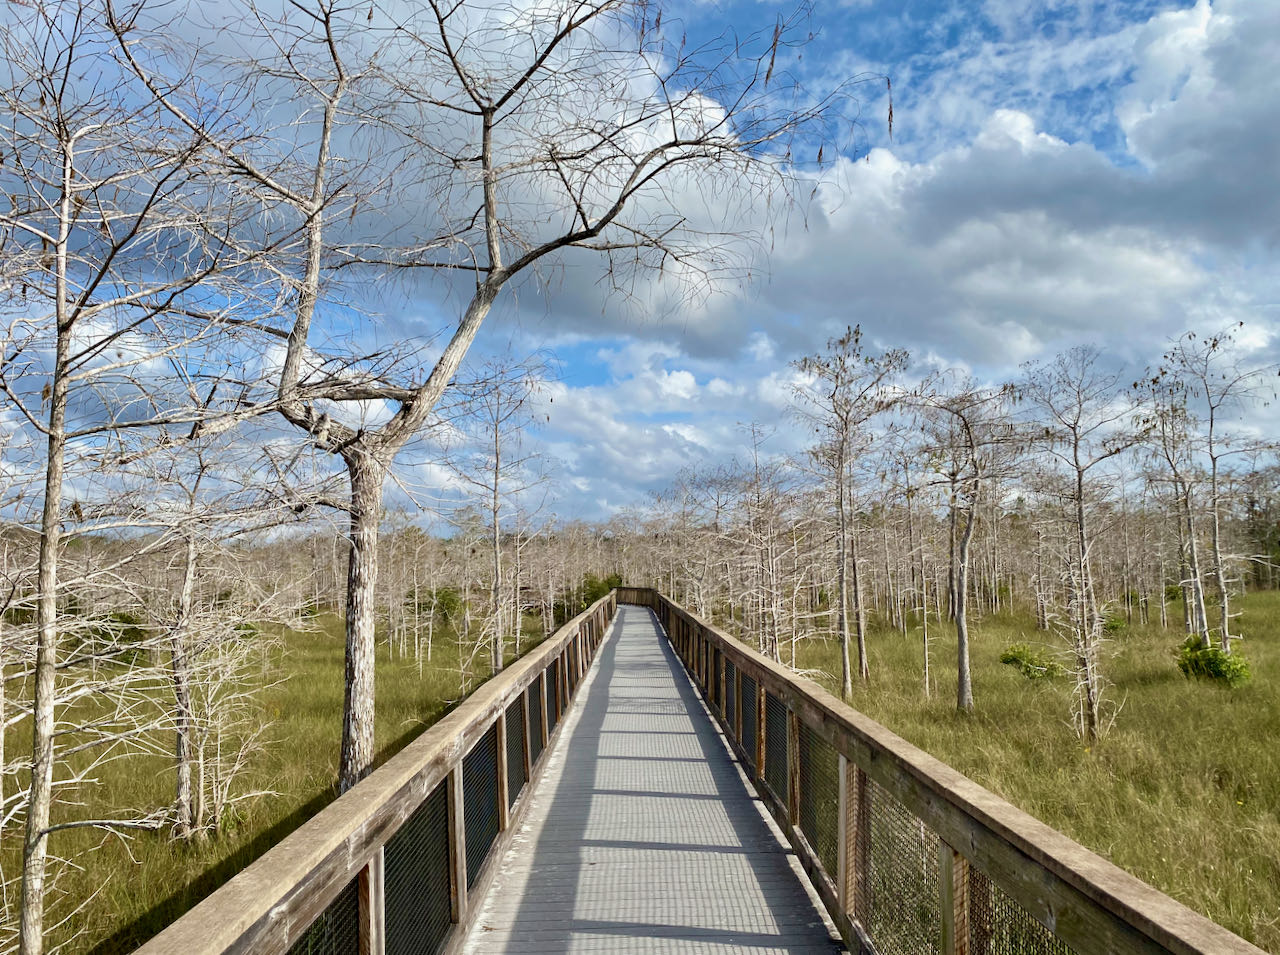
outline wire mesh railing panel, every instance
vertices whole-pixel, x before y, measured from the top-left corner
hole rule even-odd
[[[799,728],[799,818],[800,828],[828,876],[834,881],[838,874],[839,830],[839,783],[840,763],[837,751],[814,731],[802,723]]]
[[[558,723],[557,704],[560,683],[559,678],[560,669],[558,660],[552,660],[545,671],[543,677],[546,687],[547,713],[547,728],[548,738]]]
[[[880,955],[922,955],[939,952],[941,929],[939,855],[939,840],[937,835],[881,787],[868,781],[870,803],[869,820],[869,870],[867,876],[870,911],[861,919]]]
[[[288,950],[287,955],[358,955],[359,947],[358,881],[353,879],[315,920],[298,940]]]
[[[741,744],[745,753],[745,760],[753,776],[756,772],[757,714],[757,685],[753,678],[743,675],[741,679]]]
[[[467,874],[468,888],[473,884],[499,830],[499,814],[497,780],[497,729],[495,725],[481,738],[463,760],[463,787]]]
[[[528,711],[530,715],[530,757],[529,762],[531,767],[535,766],[543,750],[542,734],[543,714],[543,706],[541,692],[541,688],[544,682],[543,677],[538,677],[525,692],[528,700]]]
[[[518,699],[506,708],[506,757],[508,805],[513,805],[526,782],[525,763],[525,722],[522,701]]]
[[[1016,902],[991,882],[977,868],[969,867],[969,910],[968,914],[970,951],[974,955],[1075,955],[1074,951],[1040,923]]]
[[[448,801],[447,783],[436,787],[424,802],[386,844],[384,860],[386,955],[435,955],[448,935],[451,927],[451,892]]]
[[[713,649],[711,666],[712,670],[712,701],[714,705],[723,707],[721,664],[721,652],[717,649]]]
[[[787,804],[789,784],[788,723],[787,706],[778,698],[766,691],[765,698],[765,765],[764,778],[767,785],[783,805]]]
[[[735,723],[736,701],[736,679],[737,673],[736,666],[731,662],[726,662],[724,683],[725,689],[723,714],[732,736],[736,733]]]

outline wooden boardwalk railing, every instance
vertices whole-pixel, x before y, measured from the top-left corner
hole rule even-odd
[[[1172,953],[1183,955],[1261,955],[1260,950],[1021,811],[854,710],[814,684],[748,648],[648,588],[618,588],[618,602],[651,607],[766,803],[792,844],[851,951],[884,955],[996,955]]]
[[[137,951],[146,955],[192,955],[205,952],[312,953],[449,952],[462,938],[473,908],[467,901],[482,894],[528,802],[526,794],[542,767],[542,758],[616,611],[615,593],[609,593],[556,632],[552,637],[483,685],[450,714]]]

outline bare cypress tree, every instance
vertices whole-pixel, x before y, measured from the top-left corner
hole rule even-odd
[[[961,381],[952,387],[939,379],[926,388],[919,405],[926,411],[926,427],[933,460],[941,462],[950,502],[949,526],[958,529],[952,561],[954,572],[953,612],[957,638],[957,709],[970,712],[974,706],[970,660],[968,612],[971,547],[980,509],[992,485],[1009,472],[1019,441],[1009,410],[1010,388],[984,388],[971,381]]]
[[[891,387],[895,376],[905,368],[908,356],[904,350],[893,349],[877,354],[864,352],[860,325],[848,328],[843,336],[831,339],[824,354],[803,358],[795,365],[810,380],[796,390],[797,412],[820,439],[812,454],[825,476],[834,497],[836,524],[836,575],[837,627],[842,649],[842,695],[847,700],[852,694],[852,675],[850,653],[850,574],[852,570],[853,601],[859,676],[864,681],[870,676],[866,648],[866,614],[862,590],[862,566],[859,558],[857,534],[851,512],[853,467],[858,451],[869,438],[867,428],[873,417],[891,408],[897,396]]]
[[[1095,517],[1114,487],[1103,466],[1133,445],[1138,436],[1127,426],[1132,410],[1119,389],[1120,375],[1103,367],[1101,353],[1094,347],[1076,347],[1044,364],[1030,365],[1019,388],[1031,416],[1032,439],[1057,465],[1062,479],[1058,485],[1063,504],[1064,523],[1069,530],[1065,559],[1069,592],[1069,634],[1076,662],[1077,690],[1074,724],[1081,737],[1092,744],[1105,732],[1103,709],[1104,680],[1100,660],[1105,610],[1096,585],[1093,553],[1099,537]]]
[[[346,605],[347,665],[340,785],[347,789],[367,772],[373,759],[373,657],[378,534],[384,482],[397,454],[429,420],[500,292],[520,276],[575,249],[598,253],[607,282],[626,289],[634,276],[658,270],[700,292],[719,274],[739,274],[741,246],[680,211],[675,200],[688,188],[719,195],[747,210],[790,180],[789,145],[824,138],[843,93],[795,99],[778,95],[782,82],[795,87],[781,66],[798,23],[785,22],[756,38],[691,49],[667,40],[652,4],[607,0],[555,3],[534,8],[429,4],[409,10],[377,3],[357,8],[316,0],[291,5],[272,19],[253,4],[225,11],[227,29],[260,55],[241,66],[201,63],[198,48],[184,54],[227,86],[223,109],[203,96],[201,83],[156,73],[162,61],[145,48],[178,31],[140,6],[113,11],[122,53],[159,103],[224,157],[229,179],[255,195],[295,240],[277,271],[275,305],[261,323],[284,344],[274,397],[281,416],[342,462],[347,473],[350,556]],[[443,350],[423,369],[424,345],[369,356],[330,315],[335,268],[420,271],[469,279]],[[350,412],[369,402],[385,404],[387,414],[376,420]],[[419,204],[411,222],[404,219],[406,198]],[[249,128],[274,131],[250,138]]]

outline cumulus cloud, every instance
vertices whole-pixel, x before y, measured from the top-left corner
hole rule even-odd
[[[1276,354],[1280,286],[1271,269],[1280,231],[1280,7],[1243,0],[1175,6],[1161,0],[1128,5],[1048,0],[1030,4],[988,0],[982,18],[957,5],[944,7],[932,24],[913,22],[909,6],[894,14],[865,12],[886,70],[894,75],[898,141],[882,141],[864,155],[839,157],[813,176],[814,202],[775,232],[768,270],[744,287],[721,288],[694,308],[680,308],[657,285],[623,308],[598,283],[589,263],[569,261],[549,307],[524,298],[505,315],[531,339],[558,335],[601,343],[596,381],[563,388],[548,438],[568,460],[575,486],[597,501],[636,501],[682,466],[716,462],[743,450],[739,421],[782,422],[795,381],[788,362],[823,349],[826,340],[856,322],[877,347],[905,347],[929,367],[961,366],[991,381],[1016,374],[1018,365],[1084,342],[1099,345],[1120,359],[1144,365],[1181,331],[1246,321],[1242,345],[1263,360]],[[893,28],[934,53],[931,58],[893,48]],[[783,427],[778,445],[797,440]]]

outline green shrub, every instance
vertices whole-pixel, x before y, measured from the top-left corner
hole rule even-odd
[[[1242,656],[1225,653],[1218,646],[1202,647],[1198,636],[1193,635],[1186,640],[1177,653],[1177,665],[1186,678],[1207,679],[1221,682],[1231,689],[1242,685],[1251,678],[1251,671],[1247,660]]]
[[[1025,677],[1033,680],[1063,675],[1067,672],[1065,667],[1050,657],[1044,650],[1035,648],[1024,642],[1008,646],[1000,656],[1000,663],[1016,666]]]
[[[1109,636],[1113,636],[1125,630],[1128,626],[1127,621],[1123,616],[1119,615],[1108,614],[1104,619],[1103,626],[1103,631]]]

